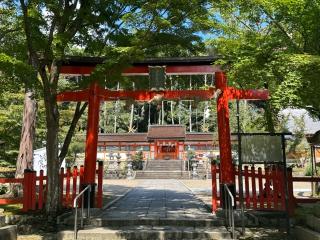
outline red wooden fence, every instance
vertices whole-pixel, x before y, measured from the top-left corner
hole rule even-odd
[[[23,211],[26,212],[30,210],[39,210],[43,209],[46,201],[47,185],[47,176],[43,175],[42,169],[39,176],[36,176],[36,172],[29,170],[25,170],[24,174],[24,178],[17,179],[15,178],[0,178],[0,184],[7,183],[21,183],[23,187],[23,198],[7,199],[0,199],[0,204],[12,204],[23,203]],[[71,170],[70,166],[66,170],[63,168],[60,169],[59,181],[60,185],[60,197],[62,201],[62,205],[65,207],[72,207],[73,201],[76,196],[81,190],[80,186],[82,186],[83,180],[84,168],[82,165],[79,170],[76,166]],[[97,177],[97,184],[96,205],[98,208],[102,208],[103,184],[103,161],[98,162],[98,167],[96,171]]]
[[[244,206],[246,209],[281,210],[285,210],[286,208],[285,204],[284,177],[283,171],[279,168],[267,168],[265,169],[245,166],[242,172],[243,188],[243,192]],[[212,181],[212,211],[215,212],[220,205],[220,194],[216,187],[220,184],[220,170],[218,165],[213,164],[211,165]],[[235,169],[236,178],[238,178],[236,182],[237,186],[236,197],[237,204],[239,204],[239,188],[240,180],[239,169]]]
[[[244,208],[249,209],[282,211],[286,210],[285,191],[285,183],[283,168],[276,167],[263,169],[259,167],[257,168],[245,166],[242,172]],[[293,182],[320,182],[320,177],[292,177],[292,168],[288,168],[287,171],[288,195],[288,213],[292,216],[295,208],[298,203],[312,203],[320,200],[320,198],[310,197],[295,197],[294,194]],[[212,211],[215,212],[220,205],[220,194],[217,187],[220,183],[219,165],[213,164],[211,165],[212,183]],[[240,180],[239,169],[235,169],[235,173],[238,178],[236,189],[236,201],[239,206],[239,186]]]

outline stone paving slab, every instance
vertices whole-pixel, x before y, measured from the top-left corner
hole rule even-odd
[[[156,179],[158,180],[147,179],[149,180],[141,180],[138,186],[134,187],[128,194],[118,201],[111,207],[105,210],[103,214],[99,216],[103,219],[123,218],[127,219],[140,218],[148,218],[157,219],[164,218],[187,219],[207,219],[215,217],[206,208],[201,200],[200,200],[182,183],[178,180]]]
[[[168,226],[160,227],[138,226],[138,231],[136,227],[123,227],[116,230],[104,227],[105,228],[90,228],[83,230],[79,230],[78,235],[78,239],[80,240],[84,239],[88,240],[107,239],[138,239],[142,240],[159,239],[163,240],[168,239],[213,239],[211,240],[217,239],[221,240],[222,239],[230,238],[230,233],[223,228],[222,227],[213,229],[201,228],[172,227]],[[66,240],[69,239],[73,239],[73,231],[63,231],[58,234],[58,240],[62,239]]]

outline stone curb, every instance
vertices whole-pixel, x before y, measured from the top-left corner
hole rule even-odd
[[[17,226],[15,225],[8,225],[10,226],[1,227],[0,230],[0,240],[17,240]]]

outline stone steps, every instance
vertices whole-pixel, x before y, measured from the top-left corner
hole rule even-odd
[[[85,228],[78,231],[78,239],[99,239],[112,239],[119,240],[125,239],[158,240],[207,239],[231,239],[231,233],[224,227],[225,220],[214,214],[211,214],[201,201],[192,194],[180,181],[174,180],[160,180],[147,180],[141,181],[140,185],[129,192],[122,198],[117,201],[112,205],[100,212],[96,212],[90,220],[86,222]],[[72,217],[61,224],[61,231],[57,235],[59,240],[63,240],[73,239],[73,234]]]
[[[186,171],[136,171],[136,179],[188,179],[189,177],[189,173]]]
[[[307,239],[310,240],[320,240],[320,218],[317,217],[313,215],[308,215],[305,222],[305,226],[295,226],[294,231],[294,233],[296,240],[303,240]]]
[[[157,226],[159,227],[164,226],[187,227],[192,227],[196,228],[198,227],[202,228],[209,227],[207,228],[221,227],[225,226],[225,222],[223,218],[201,219],[194,219],[160,218],[149,218],[127,219],[113,219],[99,218],[95,218],[90,221],[91,226],[100,227],[114,227],[137,226]]]
[[[78,231],[78,239],[81,240],[121,240],[125,239],[130,240],[130,239],[151,240],[166,240],[173,239],[177,240],[184,239],[201,239],[222,240],[231,239],[231,235],[224,227],[206,228],[181,227],[163,226],[135,226],[133,227],[127,226],[122,228],[100,227],[89,227],[85,229]],[[68,240],[74,239],[73,231],[67,230],[65,231],[60,231],[57,236],[57,240]]]
[[[154,166],[150,166],[149,164],[145,170],[150,171],[179,171],[183,170],[183,167],[180,165],[172,165],[162,164],[164,165]]]
[[[294,236],[296,240],[320,240],[320,233],[312,230],[306,227],[299,226],[295,226],[294,231]]]
[[[182,171],[183,169],[183,161],[179,160],[149,160],[146,169],[143,171],[136,171],[136,179],[188,179],[190,174],[186,171]]]

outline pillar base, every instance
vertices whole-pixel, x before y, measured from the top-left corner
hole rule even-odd
[[[226,188],[225,190],[225,184],[220,184],[220,194],[221,198],[220,196],[221,206],[224,210],[225,208],[226,210],[227,206],[225,202],[225,197],[227,197],[230,195],[227,192]],[[234,204],[234,210],[236,207],[236,191],[235,184],[233,183],[231,184],[226,184],[232,194],[234,198],[235,203]]]
[[[93,184],[82,184],[81,189],[83,189],[89,185],[91,185],[91,191],[89,196],[88,192],[89,193],[87,190],[84,194],[84,203],[83,203],[85,208],[89,207],[88,206],[88,196],[90,199],[90,208],[94,208],[95,206],[95,189],[96,185],[95,183]]]

